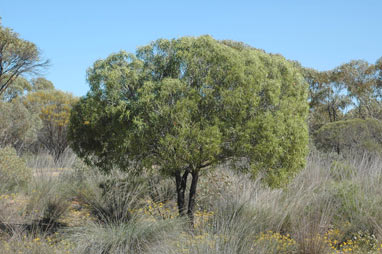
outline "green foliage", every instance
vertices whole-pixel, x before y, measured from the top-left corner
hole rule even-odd
[[[48,90],[54,90],[54,86],[52,82],[42,77],[40,77],[31,80],[32,85],[32,89],[35,93],[37,91]]]
[[[290,173],[295,171],[303,166],[306,153],[307,137],[305,119],[307,113],[305,84],[298,71],[280,56],[270,56],[260,51],[249,48],[236,48],[217,41],[208,36],[203,36],[198,38],[185,37],[177,40],[160,40],[139,49],[136,55],[121,52],[110,56],[106,59],[97,61],[92,68],[88,70],[88,80],[92,89],[74,108],[71,119],[70,134],[73,149],[82,157],[107,170],[109,164],[118,163],[122,168],[132,161],[157,166],[163,171],[170,175],[187,168],[197,171],[226,159],[245,158],[249,160],[252,174],[260,171],[267,172],[269,183],[277,185],[276,176],[285,180]]]
[[[14,148],[7,147],[0,149],[0,183],[2,191],[13,191],[16,187],[20,187],[24,185],[29,182],[32,176],[32,173],[30,169],[26,167],[25,161],[19,157],[18,157],[16,152]]]
[[[315,143],[318,149],[325,151],[335,151],[338,153],[348,153],[352,151],[358,151],[358,153],[362,153],[366,152],[373,153],[382,153],[382,121],[375,119],[349,119],[351,120],[339,121],[326,124],[317,131],[315,135]]]

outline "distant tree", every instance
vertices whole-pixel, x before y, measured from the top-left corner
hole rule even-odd
[[[32,91],[36,91],[47,90],[54,90],[55,88],[52,82],[42,77],[40,77],[31,80],[32,86]]]
[[[42,69],[48,66],[48,61],[41,60],[41,54],[36,45],[31,42],[21,39],[18,34],[12,31],[11,29],[3,27],[0,19],[0,98],[10,86],[15,83],[19,76],[26,74],[36,74]]]
[[[310,129],[312,133],[319,129],[323,125],[329,122],[335,122],[343,119],[345,110],[351,106],[351,98],[348,94],[346,85],[341,82],[338,82],[338,75],[333,71],[325,71],[321,72],[311,69],[301,67],[303,76],[309,85],[309,99],[308,99],[310,107],[309,123]]]
[[[382,88],[377,87],[377,81],[375,65],[369,64],[368,62],[361,60],[354,60],[350,62],[337,67],[334,71],[336,75],[336,82],[345,86],[348,91],[349,98],[350,98],[354,108],[357,109],[353,112],[357,115],[353,117],[366,119],[365,118],[369,117],[373,117],[373,113],[375,109],[376,103],[380,101],[382,98],[378,98],[380,93],[377,90]]]
[[[73,95],[57,90],[40,90],[38,91],[29,93],[23,101],[26,106],[29,110],[31,114],[38,114],[42,122],[42,127],[38,132],[38,140],[49,153],[53,155],[57,162],[60,157],[68,147],[67,131],[71,108],[77,100]]]
[[[177,202],[180,215],[188,214],[192,222],[199,175],[217,164],[227,161],[243,166],[254,175],[262,171],[268,183],[273,186],[281,185],[298,170],[304,166],[308,140],[306,118],[308,112],[307,101],[307,86],[298,69],[289,63],[281,56],[272,56],[239,43],[229,42],[219,42],[208,36],[203,36],[198,38],[186,37],[171,41],[162,39],[139,49],[136,55],[123,52],[110,55],[107,59],[96,61],[87,74],[91,90],[74,107],[71,114],[69,134],[73,150],[88,162],[107,170],[116,165],[128,171],[131,164],[149,169],[156,169],[176,180]],[[187,209],[185,203],[185,194],[188,176],[192,176]]]
[[[374,153],[382,153],[382,121],[375,119],[350,119],[326,124],[318,130],[315,136],[315,142],[318,149],[328,152],[334,151],[343,154],[356,151],[359,153],[365,152]]]

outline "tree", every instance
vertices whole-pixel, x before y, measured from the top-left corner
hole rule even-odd
[[[334,70],[320,72],[315,70],[301,67],[302,73],[309,86],[309,96],[310,114],[309,119],[310,131],[313,133],[326,123],[342,120],[345,112],[351,104],[351,99],[346,85],[342,82],[338,82],[338,75]]]
[[[54,156],[55,161],[58,161],[61,156],[68,147],[67,131],[70,114],[72,106],[77,100],[73,95],[60,91],[47,89],[49,90],[40,90],[36,92],[32,92],[27,95],[23,101],[26,106],[32,115],[39,115],[42,122],[42,127],[38,132],[38,140],[49,153]]]
[[[243,44],[230,41],[219,42],[208,36],[197,37],[185,37],[175,40],[159,40],[139,49],[135,55],[124,52],[113,54],[104,60],[97,60],[87,73],[90,90],[74,107],[71,114],[69,134],[73,150],[90,164],[94,164],[107,171],[115,164],[128,171],[130,167],[158,170],[174,179],[176,184],[178,209],[181,216],[186,215],[193,221],[193,216],[198,179],[203,172],[222,162],[230,162],[234,165],[241,165],[254,176],[260,172],[264,173],[266,182],[273,186],[281,185],[299,169],[304,166],[308,140],[306,118],[308,112],[307,99],[307,86],[298,69],[280,56],[272,56]],[[188,197],[188,205],[186,210],[185,194],[188,177],[192,177]]]
[[[356,110],[356,117],[364,119],[368,117],[373,117],[373,112],[375,108],[375,104],[380,101],[381,98],[378,98],[381,92],[376,90],[381,89],[377,85],[376,69],[374,65],[362,60],[353,60],[336,68],[334,71],[337,77],[336,82],[344,84],[348,92],[349,97],[353,103],[353,105]]]
[[[36,91],[47,90],[54,90],[55,88],[52,82],[42,77],[39,77],[31,80],[32,86],[32,91]]]
[[[0,97],[17,79],[20,75],[29,74],[36,74],[42,69],[48,66],[49,62],[46,60],[42,60],[40,52],[36,46],[36,45],[31,42],[21,39],[18,34],[12,31],[11,29],[3,27],[0,22]]]

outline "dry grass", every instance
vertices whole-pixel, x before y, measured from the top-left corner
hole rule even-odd
[[[29,233],[22,227],[11,227],[0,234],[2,241],[1,253],[18,253],[9,247],[16,246],[24,253],[37,253],[39,247],[43,253],[60,253],[58,246],[66,246],[68,253],[163,253],[188,253],[192,254],[219,253],[357,253],[379,253],[382,241],[382,160],[378,157],[371,158],[367,156],[344,159],[328,155],[312,154],[305,169],[300,172],[284,189],[271,189],[265,186],[260,179],[252,180],[247,175],[237,174],[226,168],[217,169],[208,173],[201,178],[198,195],[195,229],[190,231],[185,222],[177,218],[177,210],[175,206],[173,183],[159,176],[146,175],[142,178],[135,178],[123,172],[116,172],[106,176],[78,165],[71,159],[60,166],[69,166],[68,170],[59,168],[55,165],[48,167],[42,156],[26,163],[36,172],[28,186],[11,193],[3,191],[0,197],[0,221],[12,224],[29,224],[33,221],[44,220],[62,226],[57,229],[60,235],[53,242],[51,232],[35,230]],[[28,248],[34,251],[28,252]]]

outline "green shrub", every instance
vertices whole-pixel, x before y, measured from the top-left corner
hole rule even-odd
[[[31,170],[26,167],[25,161],[18,156],[15,149],[10,147],[6,147],[1,149],[0,150],[0,179],[1,191],[11,191],[18,187],[23,186],[31,180],[32,174]]]

